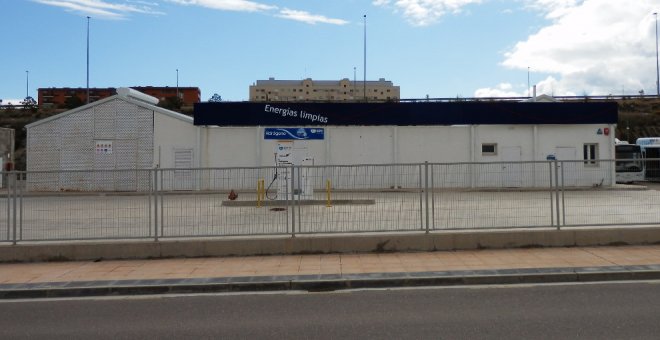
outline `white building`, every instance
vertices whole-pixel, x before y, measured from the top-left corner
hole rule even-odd
[[[599,160],[614,159],[614,133],[616,125],[616,104],[608,103],[354,103],[202,103],[195,106],[195,122],[189,117],[154,106],[149,97],[123,89],[120,94],[28,125],[27,171],[64,170],[103,170],[169,168],[272,167],[277,162],[279,146],[289,145],[297,154],[291,163],[316,166],[331,165],[417,163],[493,163],[492,168],[477,164],[455,175],[467,177],[455,180],[456,186],[493,187],[547,186],[547,163],[536,164],[539,175],[530,180],[521,178],[523,165],[510,162],[541,162],[549,159],[578,160],[564,166],[565,186],[614,185],[614,168]],[[148,182],[148,172],[128,172],[118,181],[90,179],[88,172],[67,176],[52,174],[52,178],[30,183],[32,190],[94,190],[142,190]],[[177,189],[218,189],[201,177],[197,178],[189,172],[179,171],[188,183]],[[414,185],[420,180],[415,175],[404,180],[393,175],[388,187]],[[252,189],[254,182],[235,184],[235,189]],[[296,131],[306,135],[319,132],[318,138],[300,139]],[[333,187],[351,187],[336,179]],[[92,183],[83,188],[76,183]]]
[[[184,162],[187,167],[199,166],[192,162],[194,149],[198,139],[199,128],[193,126],[193,118],[155,106],[158,99],[130,89],[124,88],[117,90],[118,94],[27,125],[27,172],[40,171],[81,170],[63,175],[55,173],[43,173],[29,182],[29,190],[141,190],[149,187],[148,172],[123,171],[112,175],[101,170],[124,170],[147,169],[161,166],[174,167],[175,159]]]

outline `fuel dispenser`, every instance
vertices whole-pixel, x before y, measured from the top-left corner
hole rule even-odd
[[[294,199],[307,200],[312,199],[313,195],[313,190],[310,179],[307,173],[307,169],[296,168],[292,174],[292,166],[309,165],[313,165],[314,160],[309,156],[308,152],[307,141],[303,140],[296,140],[292,141],[287,140],[283,141],[277,141],[274,154],[275,158],[276,173],[275,177],[277,193],[275,199],[280,200],[290,200]]]

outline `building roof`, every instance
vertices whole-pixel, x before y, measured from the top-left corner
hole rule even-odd
[[[120,88],[117,90],[127,89],[131,91],[118,91],[126,93],[122,94],[117,94],[61,113],[29,124],[25,126],[26,129],[41,125],[42,124],[53,121],[78,112],[83,111],[88,109],[117,99],[157,112],[188,123],[193,123],[193,118],[174,111],[169,110],[152,104],[153,101],[158,102],[157,98],[138,92],[139,96],[135,94],[132,89],[124,88]]]

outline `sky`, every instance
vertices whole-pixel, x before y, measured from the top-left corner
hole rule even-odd
[[[217,92],[225,101],[248,101],[250,84],[272,77],[284,80],[311,78],[315,80],[363,79],[366,70],[366,80],[386,79],[399,86],[403,99],[433,98],[527,96],[536,84],[537,94],[560,95],[656,94],[657,50],[656,12],[660,11],[660,0],[283,0],[0,0],[3,15],[0,21],[0,97],[4,104],[20,101],[28,95],[37,99],[37,89],[51,87],[87,87],[87,29],[89,21],[89,87],[172,86],[200,87],[204,102]]]

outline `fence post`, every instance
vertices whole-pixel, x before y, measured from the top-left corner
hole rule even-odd
[[[12,239],[11,236],[11,186],[10,177],[8,173],[3,173],[4,179],[5,177],[6,182],[5,184],[7,189],[6,196],[7,207],[6,222],[7,229],[6,236],[6,240],[9,241]]]
[[[296,207],[295,200],[295,187],[294,183],[295,175],[295,167],[292,163],[290,174],[286,179],[287,183],[286,184],[287,190],[286,195],[287,203],[289,199],[289,182],[290,184],[292,205],[291,206],[291,225],[292,237],[295,237],[295,205]]]
[[[430,168],[430,180],[431,200],[431,210],[430,208],[431,215],[431,219],[430,217],[431,224],[430,228],[432,227],[435,231],[435,197],[434,192],[435,188],[434,181],[434,176],[433,165],[431,165]]]
[[[424,173],[423,175],[423,168],[421,163],[418,167],[419,171],[419,181],[418,186],[419,192],[420,222],[421,226],[420,230],[424,230],[425,229],[424,222],[424,204],[423,197],[424,193],[423,180]]]
[[[425,213],[426,221],[425,219],[426,227],[426,234],[430,233],[429,232],[429,166],[428,161],[425,161],[424,165],[425,169],[424,168],[425,185],[424,189],[425,193]]]
[[[12,215],[12,224],[13,236],[12,240],[14,245],[18,244],[17,243],[17,180],[15,171],[11,171],[10,174],[12,187],[12,200],[13,204]]]
[[[561,225],[566,225],[565,203],[565,183],[564,179],[565,177],[564,170],[565,166],[564,162],[562,162],[561,171],[561,190],[560,188],[562,206],[561,211],[562,217],[562,221]]]
[[[156,192],[160,199],[159,212],[160,210],[160,235],[164,237],[164,179],[164,174],[165,174],[163,169],[157,169],[157,177],[159,177],[160,189],[157,182],[156,187]],[[172,178],[170,178],[170,182],[171,189],[173,184]]]
[[[553,179],[553,162],[549,161],[548,163],[549,169],[549,184],[550,204],[550,208],[551,226],[555,226],[555,220],[554,201],[554,197],[553,190],[554,192]]]
[[[559,163],[555,158],[554,162],[555,168],[555,202],[556,212],[557,230],[560,230],[560,226],[561,222],[560,223],[559,192],[559,175],[560,167]]]
[[[159,227],[158,229],[159,221],[159,192],[158,185],[159,173],[162,178],[162,174],[157,167],[154,171],[154,189],[153,187],[154,193],[154,241],[158,243],[158,237]]]
[[[18,219],[19,223],[18,227],[19,233],[18,239],[22,241],[23,235],[23,200],[24,192],[22,187],[18,185],[17,185],[19,196],[19,214]],[[26,173],[23,173],[23,180],[25,184],[27,175]],[[17,182],[18,184],[18,179]]]

